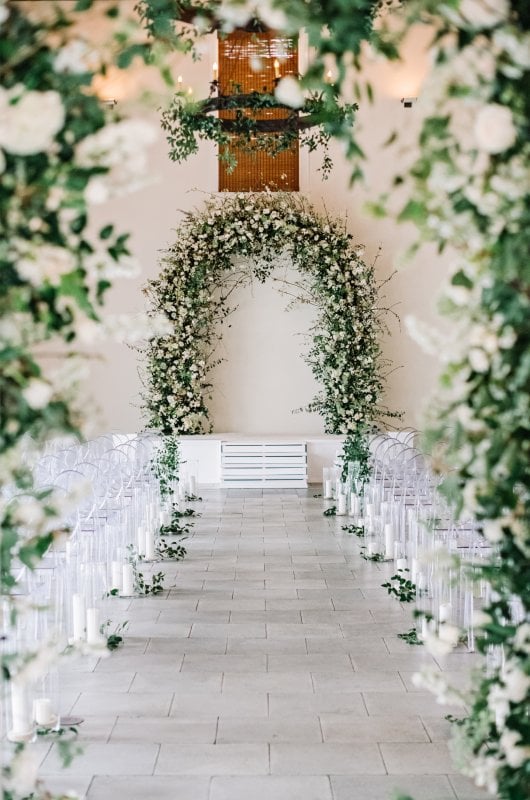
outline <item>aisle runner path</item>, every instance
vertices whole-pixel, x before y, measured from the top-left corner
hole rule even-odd
[[[322,500],[313,498],[313,491],[209,490],[205,491],[188,556],[184,563],[163,565],[169,585],[176,578],[175,588],[160,597],[117,602],[115,618],[131,620],[125,646],[106,660],[92,662],[63,673],[64,696],[74,712],[85,717],[80,738],[85,750],[66,773],[60,771],[55,753],[43,744],[44,769],[49,787],[84,791],[92,800],[387,800],[396,786],[420,800],[474,800],[485,796],[454,772],[445,747],[448,725],[443,718],[451,709],[439,707],[429,694],[415,690],[411,675],[423,662],[436,663],[419,647],[411,647],[395,637],[411,626],[411,610],[388,598],[380,587],[390,568],[361,560],[358,541],[343,534],[340,519],[322,517]],[[452,655],[443,666],[462,681],[473,660],[467,655]]]

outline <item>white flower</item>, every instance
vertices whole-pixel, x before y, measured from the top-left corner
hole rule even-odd
[[[503,524],[506,524],[504,520],[500,519],[496,520],[485,520],[483,524],[484,534],[485,538],[492,543],[497,543],[501,541],[504,535],[502,528],[503,528]]]
[[[94,53],[90,51],[86,43],[81,40],[77,39],[69,42],[59,50],[54,60],[54,68],[56,72],[62,72],[78,74],[90,71],[96,66]]]
[[[493,683],[488,694],[488,707],[495,717],[495,722],[497,729],[501,730],[510,711],[509,702],[503,687],[497,683]]]
[[[502,678],[505,685],[505,690],[507,698],[512,702],[517,703],[521,703],[526,697],[530,688],[530,676],[525,673],[516,663],[510,662],[506,662]]]
[[[94,177],[89,180],[85,190],[85,198],[88,205],[99,205],[108,201],[111,195],[110,188],[108,184],[100,177]]]
[[[16,155],[30,155],[48,150],[52,144],[57,133],[64,127],[65,113],[60,94],[54,91],[39,92],[35,91],[24,91],[23,87],[15,87],[8,91],[0,87],[0,146],[7,151]]]
[[[530,758],[530,746],[521,746],[521,734],[516,731],[505,729],[500,738],[500,747],[504,752],[508,765],[515,769],[520,768],[526,760]]]
[[[287,75],[280,80],[275,90],[275,97],[278,102],[293,108],[301,108],[304,104],[304,96],[298,80],[293,75]]]
[[[31,527],[37,527],[42,524],[45,518],[45,513],[42,504],[34,497],[30,495],[24,495],[17,499],[14,517],[21,525]]]
[[[38,378],[32,378],[29,382],[27,387],[23,390],[22,394],[27,404],[34,410],[41,410],[48,404],[53,394],[53,387],[47,382]]]
[[[510,11],[510,3],[506,0],[461,0],[458,10],[462,18],[469,23],[472,28],[479,29],[485,29],[493,27],[506,20]]]
[[[14,796],[19,797],[27,797],[33,794],[35,790],[37,781],[40,762],[43,754],[34,747],[24,746],[14,755],[10,763],[10,775],[6,780],[5,789]]]
[[[253,4],[247,3],[235,3],[224,0],[216,10],[216,14],[223,23],[223,30],[227,31],[231,31],[237,28],[244,27],[249,21],[253,15],[254,11]]]
[[[476,118],[474,128],[474,135],[479,149],[491,154],[501,153],[511,147],[516,142],[517,131],[510,108],[496,103],[492,103],[482,107]]]
[[[469,352],[468,357],[471,368],[478,373],[484,373],[488,371],[489,367],[489,360],[484,350],[477,347],[472,347]]]
[[[17,261],[17,271],[22,278],[37,287],[46,282],[55,286],[59,285],[62,276],[71,272],[77,267],[73,254],[65,248],[47,244],[35,245],[33,249],[27,249],[27,242],[20,245],[22,251],[21,256]]]
[[[8,19],[10,12],[9,8],[5,4],[4,0],[0,3],[0,25],[1,25]]]

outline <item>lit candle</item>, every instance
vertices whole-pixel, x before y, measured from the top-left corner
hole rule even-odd
[[[178,91],[182,91],[183,85],[183,79],[182,75],[179,75],[177,79],[177,85]]]
[[[331,84],[332,84],[333,74],[331,69],[326,72],[326,83]]]
[[[214,62],[213,65],[213,81],[217,81],[218,79],[218,66],[217,62]]]
[[[51,698],[39,698],[34,700],[33,705],[33,716],[37,725],[49,727],[54,724],[55,720],[52,711]]]
[[[327,499],[331,499],[332,497],[332,482],[329,478],[325,481],[324,490],[324,498]]]
[[[122,574],[122,563],[118,561],[112,561],[111,566],[111,589],[116,589],[121,590]]]
[[[275,59],[273,63],[274,70],[274,74],[276,79],[280,78],[280,64],[278,60],[279,59]]]
[[[134,578],[133,565],[129,563],[123,565],[122,570],[122,588],[121,592],[122,596],[132,596],[134,593]]]
[[[394,559],[394,534],[392,525],[390,523],[386,523],[384,527],[385,553],[385,559],[390,560]]]
[[[187,90],[188,97],[189,95],[190,97],[193,93],[193,90],[191,86],[189,86]]]
[[[101,636],[99,628],[99,610],[93,607],[87,609],[86,614],[87,624],[86,622],[87,638],[87,643],[91,645],[98,644],[101,640]]]
[[[17,680],[13,680],[10,685],[11,687],[11,697],[12,727],[8,738],[16,741],[17,738],[27,736],[32,730],[32,724],[29,700],[26,685],[20,684]]]
[[[346,494],[340,493],[337,498],[338,503],[337,504],[336,515],[346,515]]]
[[[80,641],[84,639],[85,629],[85,602],[83,596],[78,593],[74,593],[72,597],[73,621],[73,641]]]
[[[452,617],[452,607],[451,603],[441,603],[439,607],[439,622],[441,623],[450,622]]]

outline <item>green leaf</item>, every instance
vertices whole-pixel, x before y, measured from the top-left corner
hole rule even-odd
[[[99,233],[100,239],[105,240],[109,238],[112,234],[114,230],[114,225],[110,224],[108,224],[101,229]]]
[[[117,60],[117,66],[122,69],[125,69],[130,66],[135,57],[140,57],[145,62],[149,61],[150,51],[150,45],[146,44],[132,44],[119,53]]]
[[[90,9],[93,5],[94,0],[77,0],[77,1],[74,7],[74,11],[79,12],[85,11]]]

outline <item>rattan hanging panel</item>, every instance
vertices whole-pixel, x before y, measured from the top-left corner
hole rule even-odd
[[[255,91],[272,93],[275,85],[275,59],[279,62],[280,76],[298,73],[298,49],[296,39],[280,36],[274,32],[254,33],[236,31],[219,39],[219,89],[221,94],[231,94],[235,91],[245,93]],[[299,191],[299,149],[297,140],[290,149],[273,156],[266,152],[257,149],[250,152],[235,145],[229,145],[237,160],[237,167],[230,173],[223,162],[219,161],[219,191],[262,191],[268,189],[274,191]],[[258,112],[250,112],[257,119],[285,118],[289,112],[277,109],[268,109]],[[223,119],[235,118],[235,111],[220,111],[219,116]]]

